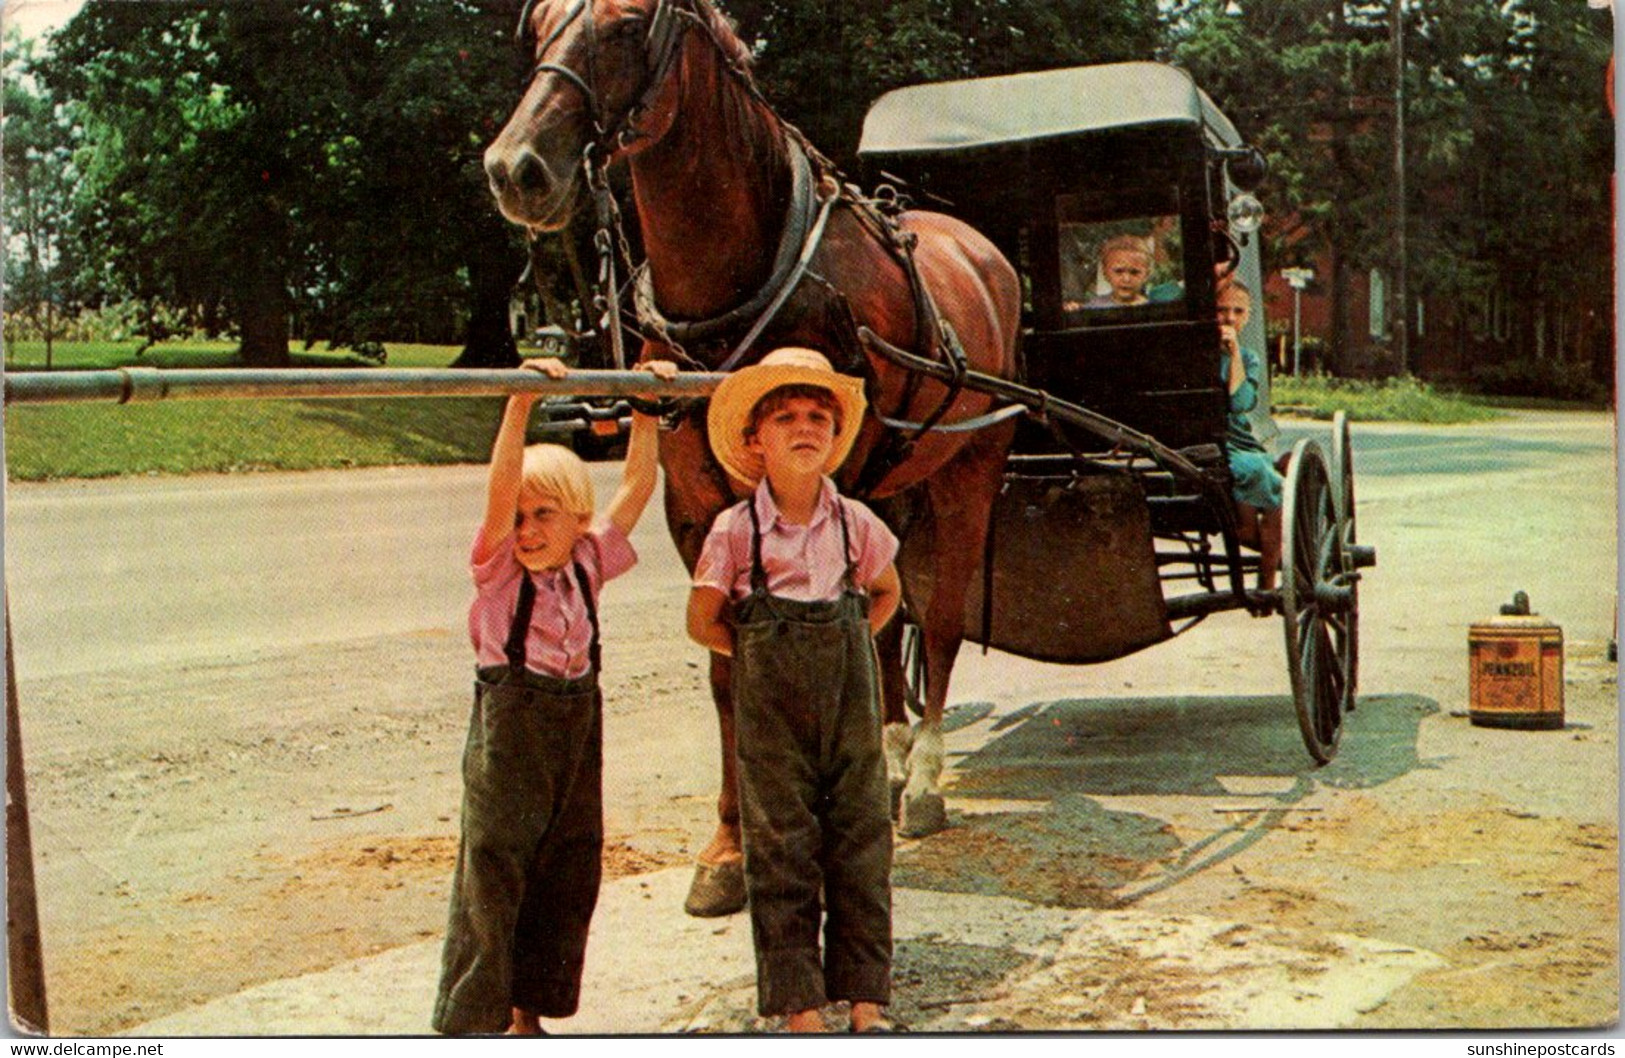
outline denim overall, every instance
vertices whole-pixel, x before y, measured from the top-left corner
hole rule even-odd
[[[525,669],[524,650],[536,592],[529,571],[523,573],[516,610],[505,647],[509,665],[480,667],[463,763],[464,793],[461,836],[433,1028],[444,1034],[501,1033],[511,1024],[511,1006],[545,1017],[567,1017],[577,1010],[586,940],[600,885],[602,840],[600,649],[596,608],[584,567],[577,561],[572,569],[592,628],[589,673],[569,680],[541,675]]]
[[[745,877],[757,957],[759,1013],[771,1016],[813,1008],[834,1000],[889,1002],[892,946],[890,876],[893,844],[878,709],[879,694],[866,597],[856,589],[844,504],[837,500],[847,564],[839,599],[809,603],[770,595],[761,557],[761,531],[754,502],[748,503],[753,528],[751,594],[735,604],[732,691],[736,720]],[[827,912],[824,958],[819,951],[821,887]]]

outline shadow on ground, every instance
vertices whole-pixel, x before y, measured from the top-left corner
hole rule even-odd
[[[956,763],[950,794],[958,798],[1036,802],[1033,810],[954,813],[949,829],[898,851],[893,883],[919,889],[1014,897],[1042,905],[1078,908],[1118,908],[1224,860],[1257,842],[1318,785],[1356,789],[1380,785],[1426,765],[1416,754],[1420,721],[1440,710],[1436,702],[1413,694],[1366,697],[1345,724],[1342,752],[1329,764],[1318,768],[1302,745],[1290,699],[1282,697],[1197,697],[1066,700],[1029,707],[998,721],[996,738]],[[1224,777],[1261,777],[1276,780],[1277,793],[1247,799],[1258,811],[1228,817],[1215,831],[1186,843],[1164,819],[1106,807],[1097,796],[1165,795],[1224,798],[1234,795]]]
[[[1435,701],[1415,695],[1382,695],[1361,698],[1358,710],[1346,719],[1339,755],[1327,766],[1316,767],[1303,745],[1289,697],[1181,697],[1064,700],[1028,708],[1014,724],[1004,717],[999,737],[955,763],[954,794],[970,797],[1050,800],[1065,794],[1132,795],[1224,795],[1219,776],[1306,776],[1323,785],[1352,789],[1380,785],[1423,765],[1415,753],[1420,721],[1440,710]]]

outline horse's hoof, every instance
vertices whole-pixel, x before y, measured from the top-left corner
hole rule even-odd
[[[923,837],[944,830],[947,825],[945,803],[941,793],[929,792],[903,798],[898,830],[901,836],[907,838]]]
[[[730,860],[717,864],[697,863],[693,881],[684,905],[685,913],[695,917],[719,917],[734,914],[746,906],[746,895],[742,860]]]

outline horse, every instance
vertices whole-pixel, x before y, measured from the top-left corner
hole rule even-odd
[[[882,210],[843,181],[833,165],[775,113],[752,79],[747,48],[710,0],[528,0],[516,33],[533,66],[521,100],[484,155],[489,185],[503,215],[535,233],[559,231],[590,198],[598,205],[600,250],[616,240],[605,169],[626,163],[646,262],[635,281],[642,358],[667,357],[695,369],[728,371],[784,344],[825,352],[837,369],[864,378],[870,409],[852,453],[836,476],[841,491],[871,502],[904,541],[898,560],[907,611],[921,631],[925,682],[919,727],[909,728],[899,620],[877,639],[885,707],[883,740],[900,834],[919,837],[947,826],[939,784],[943,765],[942,718],[952,665],[964,634],[967,591],[981,558],[1015,423],[992,414],[984,428],[952,431],[930,427],[974,424],[989,411],[990,397],[899,369],[877,351],[880,342],[1007,379],[1014,376],[1021,295],[1016,271],[989,240],[961,221],[932,211]],[[668,526],[684,563],[691,571],[714,517],[748,493],[722,470],[708,449],[703,406],[670,414],[660,442]],[[712,654],[710,675],[721,740],[722,776],[716,832],[700,855],[685,909],[699,916],[729,914],[745,906],[728,658]]]

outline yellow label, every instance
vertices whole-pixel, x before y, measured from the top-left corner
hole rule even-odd
[[[1538,638],[1497,637],[1492,640],[1473,641],[1470,652],[1471,676],[1471,710],[1480,712],[1539,713],[1548,709],[1545,691],[1549,681],[1544,678],[1541,644]],[[1555,708],[1562,708],[1559,700]]]

